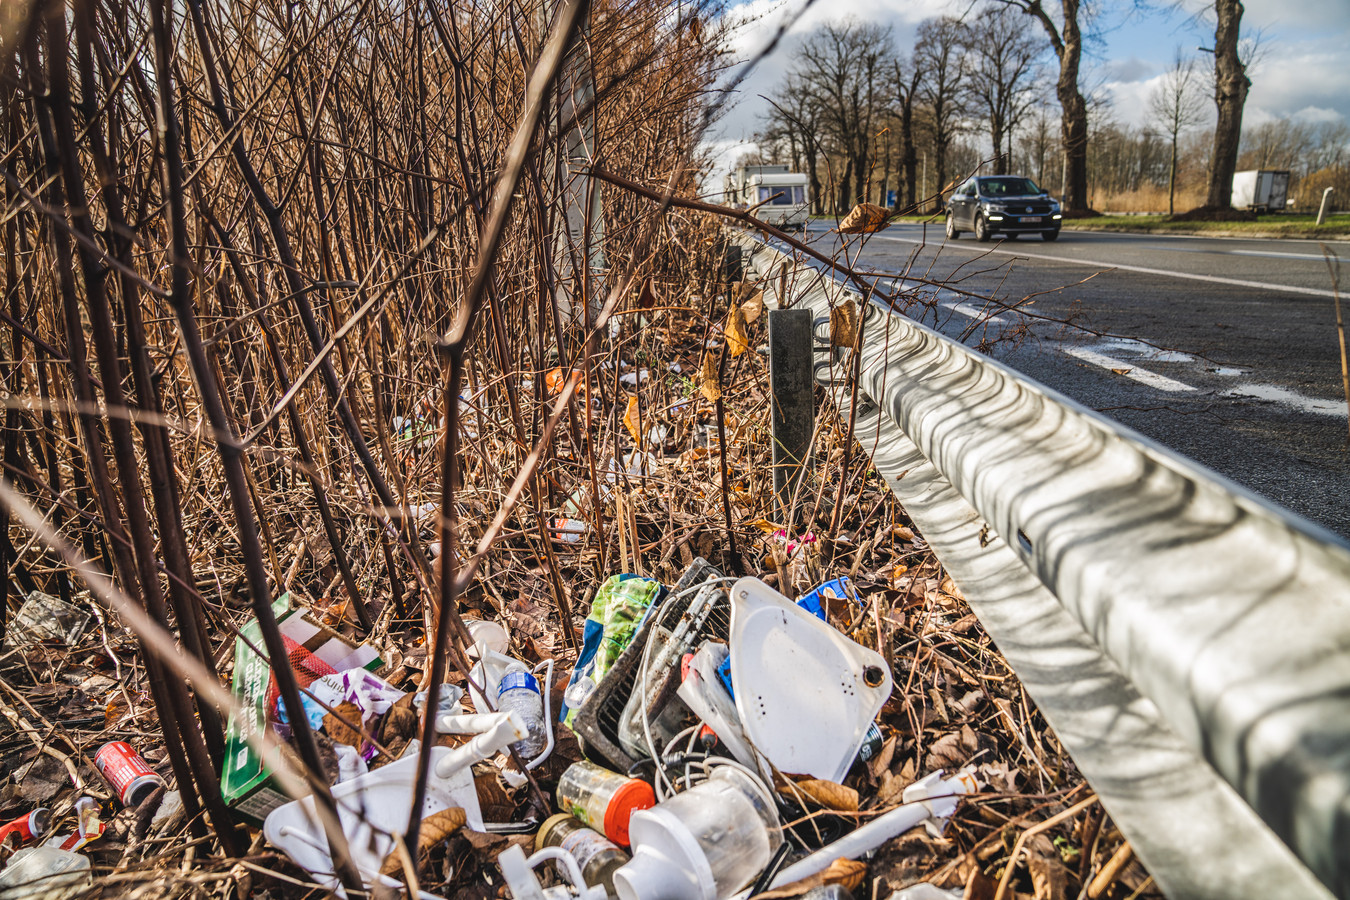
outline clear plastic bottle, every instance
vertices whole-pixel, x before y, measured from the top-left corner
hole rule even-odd
[[[585,880],[589,886],[603,886],[609,895],[614,896],[613,872],[629,861],[629,855],[608,838],[587,826],[570,814],[560,813],[545,820],[537,834],[535,846],[536,852],[550,846],[556,846],[571,853],[577,861]]]
[[[547,724],[544,720],[543,702],[538,682],[522,662],[513,661],[501,678],[498,694],[498,710],[504,712],[513,710],[519,713],[526,725],[527,737],[511,745],[524,761],[530,760],[542,753],[547,745]]]
[[[556,796],[558,807],[623,847],[629,844],[628,824],[634,811],[650,808],[656,804],[654,790],[646,782],[615,773],[583,759],[569,767],[559,779]]]

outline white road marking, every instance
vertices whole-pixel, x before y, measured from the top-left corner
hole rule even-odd
[[[1305,254],[1274,251],[1261,251],[1230,249],[1170,247],[1155,245],[1149,245],[1146,249],[1167,252],[1179,252],[1201,254],[1234,255],[1253,257],[1303,259],[1309,260],[1324,261],[1324,257],[1319,254]]]
[[[1340,417],[1347,416],[1347,407],[1344,402],[1323,400],[1306,396],[1290,390],[1267,384],[1244,383],[1225,392],[1225,396],[1242,397],[1254,397],[1258,399],[1267,400],[1308,413]]]
[[[945,246],[970,252],[1000,254],[1096,268],[1104,270],[1111,269],[1157,275],[1187,280],[1199,281],[1282,292],[1295,293],[1334,298],[1335,293],[1330,290],[1267,283],[1246,280],[1179,272],[1154,268],[1042,254],[1028,253],[1023,251],[993,247],[979,248],[965,246],[948,242]],[[937,246],[936,242],[882,234],[873,234],[871,240],[887,240],[915,244],[927,244]]]
[[[1146,385],[1165,392],[1195,392],[1194,387],[1167,377],[1083,347],[1067,347],[1063,352],[1090,364],[1109,370]]]
[[[938,303],[944,308],[974,319],[981,320],[983,324],[1007,324],[1007,320],[1001,316],[988,314],[986,310],[972,303],[948,301]]]
[[[1063,347],[1063,352],[1082,361],[1131,379],[1161,391],[1172,393],[1197,392],[1195,387],[1100,352],[1094,348],[1107,349],[1158,362],[1186,363],[1195,364],[1201,360],[1179,351],[1161,350],[1141,341],[1127,338],[1107,338],[1095,342],[1091,347],[1079,346]],[[1284,407],[1309,414],[1343,417],[1349,414],[1345,403],[1309,397],[1287,389],[1264,383],[1244,383],[1223,392],[1226,397],[1247,397],[1270,401]],[[974,319],[982,319],[986,314],[985,310],[973,303],[950,300],[938,302],[941,307]],[[1207,372],[1222,377],[1233,377],[1248,374],[1246,370],[1229,367],[1207,368]],[[991,316],[985,321],[1002,325],[1007,320],[1000,316]]]
[[[1195,357],[1183,352],[1159,348],[1139,340],[1124,338],[1103,338],[1092,346],[1099,351],[1128,353],[1149,362],[1191,363],[1196,361]]]

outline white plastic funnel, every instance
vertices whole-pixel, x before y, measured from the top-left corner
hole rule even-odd
[[[367,885],[378,878],[381,865],[393,847],[392,833],[403,834],[408,822],[419,760],[416,753],[355,779],[333,786],[332,792],[356,868]],[[469,829],[482,832],[484,826],[470,766],[525,736],[525,729],[517,712],[495,714],[493,726],[458,748],[432,747],[426,795],[422,810],[423,819],[447,808],[464,808]],[[314,796],[309,796],[274,809],[265,819],[264,832],[268,841],[313,875],[316,881],[343,896],[328,850],[325,834],[316,812]]]
[[[736,703],[745,736],[779,771],[841,783],[861,747],[868,729],[893,690],[890,668],[881,655],[848,639],[832,626],[800,608],[756,578],[746,577],[735,582],[731,594],[730,668]]]

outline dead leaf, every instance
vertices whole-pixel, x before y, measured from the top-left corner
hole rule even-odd
[[[746,319],[741,307],[733,305],[729,311],[725,329],[728,351],[733,358],[738,356],[750,349],[750,344],[746,329]]]
[[[1027,863],[1033,886],[1035,900],[1064,900],[1066,889],[1066,872],[1059,855],[1048,836],[1039,833],[1026,842]]]
[[[638,309],[650,309],[658,305],[660,301],[654,290],[653,281],[649,276],[643,283],[636,305]]]
[[[954,732],[941,736],[930,748],[924,766],[925,771],[938,769],[951,770],[964,763],[969,756],[969,752],[963,747],[962,737],[960,733]]]
[[[418,852],[413,855],[415,859],[438,844],[446,840],[461,829],[467,823],[467,816],[463,808],[453,807],[437,812],[422,820],[418,836]],[[381,874],[396,877],[403,868],[396,849],[385,858],[381,868]]]
[[[415,735],[418,723],[418,714],[411,704],[405,705],[400,701],[392,706],[386,714],[381,725],[379,736],[380,743],[388,746],[397,739],[408,741]]]
[[[1115,374],[1125,376],[1132,372],[1132,368],[1111,368],[1111,371]]]
[[[859,807],[859,796],[856,790],[830,781],[815,779],[804,779],[795,783],[796,789],[822,807],[833,810],[851,812],[857,811]],[[780,792],[788,796],[796,796],[791,786],[780,787]]]
[[[964,887],[963,900],[994,900],[997,892],[997,882],[983,872],[980,866],[976,864],[971,869]]]
[[[857,342],[858,322],[857,309],[850,300],[830,309],[830,339],[832,347],[853,348]]]
[[[636,396],[630,397],[624,417],[623,422],[630,434],[636,446],[640,449],[642,444],[639,404]]]
[[[747,325],[753,323],[757,319],[764,309],[764,292],[751,286],[747,292],[748,296],[744,298],[740,305],[740,309]]]
[[[883,229],[888,226],[889,210],[871,203],[861,203],[854,207],[846,216],[838,229],[839,233],[845,234],[872,233]]]
[[[705,353],[702,363],[700,377],[700,391],[709,402],[716,402],[722,395],[718,373],[718,362],[712,353]]]
[[[894,756],[894,752],[897,744],[897,736],[893,735],[887,738],[881,749],[875,757],[867,763],[869,770],[874,778],[879,778],[883,772],[888,771]]]
[[[325,731],[334,741],[352,746],[361,751],[364,742],[360,732],[346,723],[360,724],[362,720],[362,710],[353,702],[344,702],[333,707],[334,713],[326,713],[323,719],[323,726]]]
[[[124,716],[128,712],[130,707],[123,695],[119,694],[114,694],[105,707],[105,727],[110,728]]]
[[[16,793],[27,803],[34,805],[44,805],[71,784],[69,774],[61,762],[43,752],[36,760],[14,772]]]
[[[780,900],[801,896],[818,887],[839,885],[850,891],[856,890],[862,883],[867,871],[866,863],[840,858],[830,864],[825,870],[798,881],[779,888],[754,895],[750,900]]]

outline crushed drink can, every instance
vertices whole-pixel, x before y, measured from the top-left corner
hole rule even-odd
[[[127,742],[115,741],[104,744],[95,755],[95,766],[114,790],[123,806],[131,808],[139,806],[154,789],[165,785],[164,780],[152,770],[140,755]]]
[[[12,836],[17,836],[19,844],[33,839],[42,837],[51,828],[52,816],[50,809],[44,807],[40,807],[0,827],[0,843]]]

